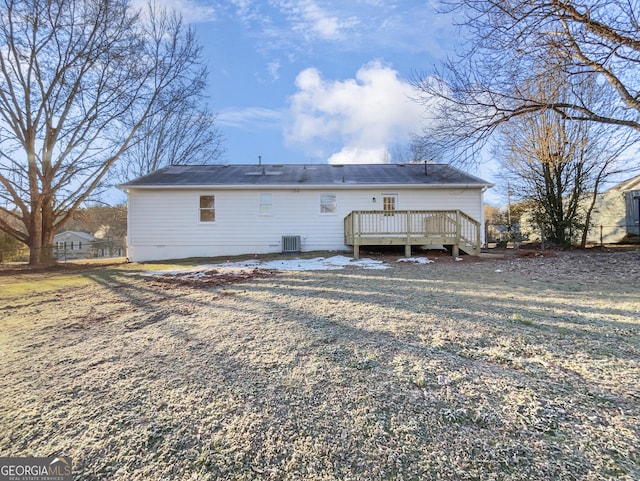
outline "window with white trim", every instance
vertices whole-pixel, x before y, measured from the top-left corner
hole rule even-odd
[[[272,215],[272,194],[260,194],[259,214],[265,216]]]
[[[385,216],[393,216],[396,209],[397,201],[397,195],[389,194],[391,195],[383,195],[383,210]]]
[[[215,222],[215,195],[204,195],[200,196],[199,209],[199,221],[202,223],[210,223]]]
[[[320,199],[320,214],[333,214],[337,213],[337,194],[321,194]]]

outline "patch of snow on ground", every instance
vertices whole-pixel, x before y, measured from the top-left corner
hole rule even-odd
[[[434,263],[435,261],[422,257],[413,257],[409,258],[401,258],[396,261],[399,262],[416,263],[419,264],[427,264]]]
[[[347,266],[352,266],[367,269],[386,269],[390,267],[382,261],[367,259],[354,260],[353,258],[339,255],[327,258],[321,257],[310,259],[275,260],[262,262],[256,260],[252,260],[232,263],[209,265],[205,267],[218,269],[227,267],[238,268],[246,268],[269,269],[289,271],[328,270],[337,270],[342,269]]]
[[[339,255],[327,258],[321,257],[310,259],[298,259],[263,261],[253,259],[239,262],[228,262],[220,264],[210,264],[194,266],[186,266],[180,270],[175,269],[159,271],[147,271],[144,275],[150,276],[161,275],[181,275],[189,277],[194,277],[210,275],[212,272],[205,272],[213,269],[222,272],[234,271],[252,269],[264,269],[288,271],[338,270],[343,269],[347,266],[351,266],[366,269],[387,269],[391,267],[382,261],[365,258],[357,260],[349,257]]]

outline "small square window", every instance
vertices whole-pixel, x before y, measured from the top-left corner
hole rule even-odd
[[[320,212],[323,214],[331,214],[337,212],[337,196],[334,194],[322,194],[320,197]]]
[[[211,195],[206,196],[200,196],[200,201],[199,216],[200,222],[215,222],[215,196]]]

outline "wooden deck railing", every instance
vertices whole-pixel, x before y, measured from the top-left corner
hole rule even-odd
[[[345,245],[354,246],[354,257],[359,257],[359,246],[364,245],[404,245],[407,256],[411,256],[411,246],[441,244],[445,246],[451,246],[453,255],[457,256],[459,250],[475,255],[479,255],[481,246],[480,235],[480,223],[463,212],[456,210],[437,210],[421,211],[398,210],[394,211],[352,211],[344,220]]]

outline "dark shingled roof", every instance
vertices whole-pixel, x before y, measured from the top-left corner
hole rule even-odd
[[[356,164],[335,165],[325,164],[307,164],[257,165],[233,164],[231,165],[177,165],[164,168],[121,185],[122,189],[145,187],[166,188],[224,186],[303,186],[394,185],[440,185],[488,187],[492,184],[445,164]]]

